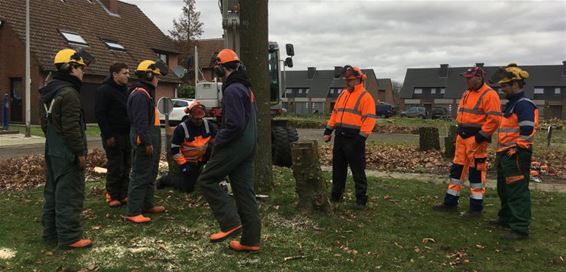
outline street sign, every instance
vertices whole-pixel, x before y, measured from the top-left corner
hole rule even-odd
[[[158,100],[158,111],[162,114],[166,115],[170,114],[173,110],[173,103],[170,97],[163,97]]]

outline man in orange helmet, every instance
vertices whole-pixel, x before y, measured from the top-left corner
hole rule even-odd
[[[469,175],[470,187],[470,197],[469,210],[463,215],[470,218],[481,216],[483,208],[487,165],[487,151],[493,133],[497,130],[501,118],[501,105],[498,93],[484,83],[485,73],[481,67],[473,67],[468,69],[462,75],[465,79],[468,88],[460,101],[457,114],[458,132],[456,140],[456,152],[450,172],[450,181],[443,203],[433,206],[433,210],[444,211],[456,211],[460,194],[467,173]]]
[[[157,189],[162,189],[166,187],[172,187],[184,192],[188,193],[192,192],[203,167],[210,155],[211,144],[216,134],[216,129],[208,121],[204,119],[206,109],[199,101],[195,100],[184,111],[190,114],[190,117],[175,128],[171,142],[171,154],[176,163],[181,167],[181,175],[176,175],[168,174],[160,178],[157,183]]]
[[[212,211],[220,226],[220,231],[209,236],[210,242],[221,242],[241,232],[242,233],[240,241],[234,240],[229,243],[229,247],[234,251],[255,252],[260,251],[260,243],[261,221],[255,197],[254,186],[254,162],[257,142],[256,107],[254,95],[248,78],[238,56],[233,50],[223,49],[217,55],[217,61],[214,69],[216,76],[223,79],[222,122],[215,139],[212,154],[199,178],[198,183]],[[233,199],[218,185],[228,175],[234,197]]]
[[[356,203],[355,208],[362,210],[366,208],[368,199],[367,194],[367,180],[365,172],[365,142],[371,133],[375,125],[375,103],[371,94],[365,90],[363,82],[368,78],[360,68],[347,65],[342,69],[341,74],[346,83],[346,88],[342,90],[337,100],[326,128],[324,132],[324,141],[329,143],[333,130],[336,136],[334,141],[332,165],[332,183],[331,202],[341,202],[344,190],[347,176],[347,167],[350,165],[355,183],[356,199]]]

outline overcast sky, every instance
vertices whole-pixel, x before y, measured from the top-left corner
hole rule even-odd
[[[389,78],[402,82],[407,68],[434,67],[446,62],[451,66],[469,66],[481,61],[488,66],[501,66],[516,61],[519,65],[550,64],[558,65],[566,60],[566,0],[538,1],[440,0],[432,1],[416,0],[269,0],[269,39],[280,44],[293,43],[295,47],[294,70],[313,66],[319,69],[332,69],[336,65],[349,64],[366,68],[373,68],[379,78]],[[179,0],[122,0],[138,5],[151,20],[165,33],[172,28],[172,20],[180,15],[183,2]],[[201,13],[200,19],[204,24],[203,38],[217,38],[222,36],[221,18],[217,0],[196,0],[197,8]]]

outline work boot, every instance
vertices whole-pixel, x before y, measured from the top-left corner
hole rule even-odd
[[[105,197],[106,202],[109,207],[117,207],[121,205],[122,203],[118,200],[112,199],[112,198],[108,192],[106,192]]]
[[[260,246],[258,245],[250,246],[246,245],[242,245],[239,241],[234,240],[229,243],[230,250],[231,249],[235,251],[241,252],[258,253],[260,250]]]
[[[478,218],[482,216],[482,212],[481,211],[477,211],[469,210],[465,212],[462,215],[463,218],[470,219]]]
[[[432,209],[436,211],[447,212],[455,212],[457,211],[457,207],[456,205],[452,206],[445,205],[444,203],[440,203],[442,204],[437,204],[432,206]]]
[[[134,216],[128,216],[126,219],[131,222],[136,223],[147,223],[151,221],[151,218],[143,216],[141,213],[140,215]]]
[[[145,213],[149,213],[153,214],[162,213],[166,211],[165,207],[161,206],[155,206],[145,211]]]
[[[66,249],[73,249],[88,248],[92,246],[92,241],[88,239],[82,239],[70,244],[62,246],[61,248]]]
[[[223,232],[221,231],[210,235],[209,238],[210,242],[216,243],[219,242],[223,241],[232,236],[240,233],[241,231],[242,226],[240,225],[237,226],[225,232]]]
[[[494,226],[506,228],[508,228],[510,227],[509,224],[501,220],[502,219],[498,217],[497,219],[493,219],[488,221],[488,224]]]
[[[527,239],[529,235],[520,233],[513,231],[509,231],[501,235],[501,239],[510,241],[523,240]]]
[[[128,203],[128,197],[127,196],[125,197],[121,200],[120,201],[121,203],[125,205],[126,204]]]

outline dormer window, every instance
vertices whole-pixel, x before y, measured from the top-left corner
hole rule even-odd
[[[122,51],[126,51],[125,47],[119,43],[115,41],[109,40],[103,40],[106,45],[109,49]]]
[[[80,35],[77,33],[73,33],[64,31],[60,31],[60,32],[66,40],[68,43],[73,44],[84,45],[88,45],[88,44],[84,38]]]

